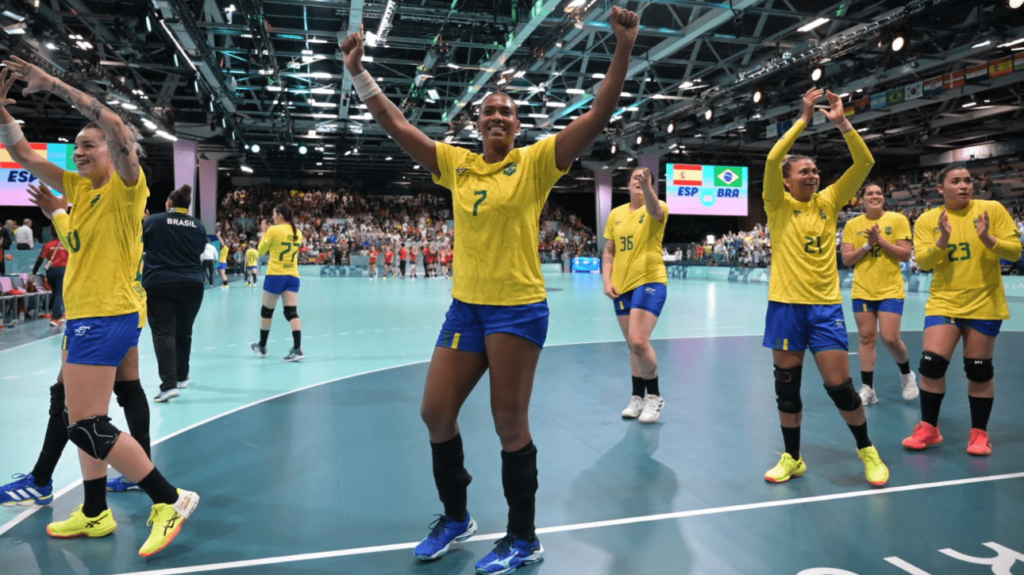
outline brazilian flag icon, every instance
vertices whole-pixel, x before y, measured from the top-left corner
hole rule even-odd
[[[714,185],[718,187],[732,187],[737,188],[746,186],[743,180],[743,169],[740,167],[720,166],[716,166],[714,170]]]

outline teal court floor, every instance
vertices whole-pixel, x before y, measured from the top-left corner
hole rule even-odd
[[[803,453],[810,469],[804,477],[777,486],[761,479],[783,448],[775,405],[770,352],[760,346],[768,287],[698,280],[671,280],[668,302],[654,335],[666,408],[657,425],[619,419],[630,394],[627,350],[598,276],[556,275],[547,277],[551,318],[548,344],[541,357],[530,419],[539,454],[538,530],[546,560],[520,570],[523,574],[892,575],[1024,574],[1024,388],[1024,303],[1010,302],[1013,319],[1005,322],[996,349],[997,400],[990,425],[995,455],[973,459],[965,453],[970,420],[960,354],[952,360],[942,417],[943,445],[924,453],[905,452],[899,444],[919,419],[919,404],[901,400],[896,366],[881,348],[875,381],[882,401],[868,408],[870,433],[893,475],[886,489],[868,486],[851,437],[810,365],[804,373]],[[145,561],[136,552],[147,535],[148,497],[137,492],[107,497],[120,527],[104,539],[55,540],[45,534],[46,522],[64,518],[81,499],[77,459],[68,448],[54,477],[60,495],[46,508],[0,508],[0,574],[313,574],[468,574],[504,531],[506,507],[501,491],[499,444],[490,418],[486,377],[468,402],[460,419],[470,474],[469,507],[480,526],[479,534],[435,563],[417,563],[411,552],[441,508],[432,482],[429,445],[418,411],[428,360],[450,299],[447,280],[381,281],[303,277],[300,308],[306,361],[284,363],[291,339],[279,310],[271,333],[270,358],[256,358],[247,347],[258,336],[259,289],[207,290],[195,331],[191,386],[169,404],[151,404],[155,461],[174,483],[201,493],[201,505],[170,548]],[[32,322],[0,335],[0,474],[28,473],[42,443],[48,398],[59,364],[59,338]],[[908,295],[903,331],[915,368],[921,351],[924,294]],[[149,329],[140,340],[142,383],[153,396],[158,385]],[[121,428],[125,423],[115,402],[110,411]]]

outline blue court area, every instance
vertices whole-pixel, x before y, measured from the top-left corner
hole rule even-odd
[[[901,400],[897,368],[880,345],[875,379],[881,402],[868,408],[871,435],[893,476],[884,490],[868,486],[851,436],[810,365],[804,375],[803,451],[808,474],[783,485],[766,484],[762,477],[782,449],[771,374],[771,353],[760,346],[768,286],[672,279],[665,309],[655,334],[665,412],[654,426],[619,419],[631,393],[626,347],[598,276],[548,275],[551,328],[536,382],[531,417],[540,473],[536,521],[546,560],[519,571],[526,574],[639,574],[643,573],[825,575],[1024,573],[1024,424],[1019,415],[1024,375],[1024,304],[1014,301],[996,350],[997,400],[989,427],[995,452],[989,459],[965,455],[970,422],[961,357],[953,357],[941,422],[945,443],[924,453],[904,452],[900,444],[920,418],[918,403]],[[152,404],[155,461],[172,482],[201,493],[200,507],[172,545],[149,561],[136,554],[146,536],[149,499],[137,492],[107,497],[120,527],[111,537],[92,540],[55,540],[45,534],[46,522],[64,518],[81,500],[77,460],[69,448],[55,476],[55,486],[67,487],[51,506],[27,513],[21,508],[0,508],[0,572],[23,574],[225,573],[232,574],[466,574],[504,532],[507,508],[501,490],[499,444],[491,423],[486,376],[467,404],[460,420],[470,474],[469,509],[481,527],[477,535],[435,563],[418,563],[410,553],[440,509],[431,474],[430,449],[418,409],[429,357],[449,302],[449,282],[303,278],[299,311],[303,319],[305,362],[284,363],[291,339],[278,311],[266,360],[255,357],[247,346],[258,334],[259,290],[208,290],[196,325],[191,386],[168,404]],[[57,337],[0,353],[2,473],[28,473],[41,445],[48,396],[59,362]],[[903,331],[915,368],[920,354],[925,295],[908,295]],[[148,329],[141,343],[143,384],[153,396],[158,384]],[[992,558],[1010,570],[994,571]],[[114,403],[115,424],[125,425]]]

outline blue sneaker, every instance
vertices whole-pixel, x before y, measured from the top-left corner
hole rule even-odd
[[[519,567],[537,562],[543,559],[543,548],[537,537],[531,542],[518,538],[511,534],[507,535],[498,541],[493,551],[476,563],[476,573],[491,575],[499,575],[513,572]]]
[[[124,476],[121,476],[107,481],[107,490],[113,492],[117,492],[136,491],[140,489],[137,484],[133,483]]]
[[[45,486],[37,486],[34,477],[31,473],[27,475],[15,473],[12,477],[15,481],[0,487],[0,505],[9,506],[49,505],[53,500],[53,484],[52,480]]]
[[[445,515],[441,516],[431,524],[431,532],[425,539],[418,544],[414,550],[415,558],[425,561],[432,561],[447,553],[453,543],[461,542],[472,536],[477,531],[477,525],[467,512],[466,520],[459,522],[455,521],[451,516]]]

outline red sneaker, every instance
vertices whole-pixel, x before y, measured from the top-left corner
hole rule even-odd
[[[992,446],[987,431],[975,428],[970,429],[970,437],[969,444],[967,448],[967,453],[974,456],[987,456],[992,454]]]
[[[938,428],[926,422],[922,421],[915,428],[913,434],[902,442],[904,447],[911,450],[923,450],[930,446],[940,444],[943,439]]]

